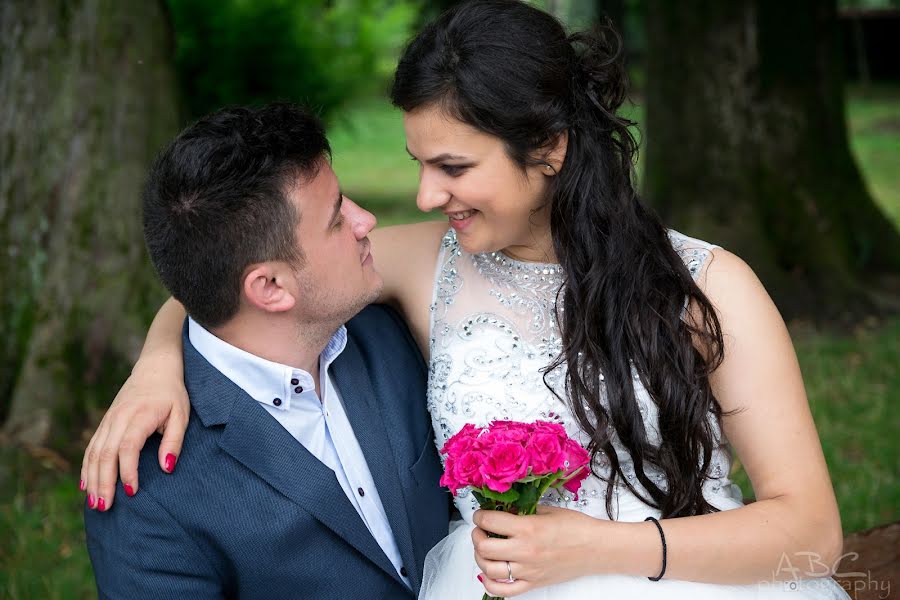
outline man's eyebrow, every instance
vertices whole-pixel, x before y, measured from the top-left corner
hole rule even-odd
[[[443,153],[434,157],[424,160],[425,163],[432,164],[440,163],[449,160],[467,160],[467,158],[463,156],[456,155],[448,153]],[[412,158],[416,158],[409,149],[407,146],[406,151]]]
[[[329,221],[329,227],[331,227],[335,222],[340,213],[341,208],[343,201],[344,196],[342,191],[339,188],[338,192],[338,196],[334,204],[332,215]]]

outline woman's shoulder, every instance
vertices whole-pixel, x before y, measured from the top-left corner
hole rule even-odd
[[[712,257],[717,251],[722,250],[720,246],[687,235],[673,229],[668,229],[667,233],[670,244],[682,260],[693,278],[699,282],[703,279]]]
[[[759,285],[758,280],[750,267],[737,255],[716,244],[690,236],[670,228],[667,232],[670,243],[700,287],[706,294],[710,291],[709,287],[717,288],[738,283],[755,287]]]

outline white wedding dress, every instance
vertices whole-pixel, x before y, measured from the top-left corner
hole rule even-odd
[[[586,445],[587,441],[567,407],[545,387],[542,371],[561,351],[561,338],[552,307],[562,280],[559,265],[518,262],[500,253],[469,255],[460,246],[452,229],[443,239],[436,271],[431,320],[431,355],[428,391],[428,403],[439,448],[468,422],[483,426],[496,419],[521,421],[554,420],[563,423],[569,435]],[[666,579],[654,582],[642,577],[613,575],[585,577],[516,596],[523,600],[574,598],[626,599],[638,596],[641,600],[723,598],[849,598],[838,584],[829,578],[741,585],[718,585]],[[420,600],[479,600],[485,590],[475,577],[480,571],[474,561],[471,538],[472,516],[478,503],[467,490],[454,499],[463,519],[451,524],[451,533],[428,554]],[[644,504],[618,480],[610,516],[605,507],[606,483],[594,474],[583,482],[578,501],[571,494],[548,493],[540,502],[576,510],[596,518],[632,522],[642,521],[648,516],[660,517],[659,511]],[[705,483],[704,496],[717,509],[728,510],[743,506],[739,488],[729,480],[732,456],[714,418],[712,422],[721,444],[712,457],[712,478]],[[713,246],[672,231],[669,239],[695,278]],[[657,408],[635,374],[634,385],[650,441],[659,440]],[[643,493],[628,454],[614,435],[613,440],[623,471],[634,487]],[[547,380],[564,398],[564,372],[560,369],[548,374]],[[648,468],[647,476],[658,483],[665,483],[661,473]],[[603,473],[609,462],[603,458],[594,468]],[[734,560],[740,560],[740,548],[735,548]]]

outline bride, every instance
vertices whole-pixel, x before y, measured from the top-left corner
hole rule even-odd
[[[558,421],[592,453],[592,472],[577,495],[546,494],[536,516],[479,511],[471,495],[461,493],[455,500],[462,518],[427,557],[421,598],[478,598],[484,592],[503,597],[784,598],[847,598],[831,575],[842,549],[842,533],[835,499],[789,336],[776,308],[749,267],[728,251],[667,229],[639,199],[633,185],[634,144],[627,120],[615,114],[625,96],[623,71],[609,33],[567,35],[553,16],[514,0],[475,0],[451,9],[417,35],[400,59],[392,92],[393,103],[403,110],[408,152],[420,166],[419,209],[443,211],[449,222],[390,227],[372,234],[373,252],[386,285],[383,299],[399,306],[430,365],[428,400],[438,447],[467,423],[483,425],[495,419]],[[166,427],[164,447],[178,453],[188,401],[181,386],[180,305],[170,300],[159,313],[135,372],[98,430],[86,456],[117,449],[125,429],[145,431]],[[757,500],[744,507],[738,488],[729,480],[733,448],[752,481]],[[121,451],[121,480],[137,490],[136,452]],[[95,495],[100,466],[86,459],[82,477]],[[113,462],[98,478],[115,482]],[[168,363],[163,378],[149,364]]]

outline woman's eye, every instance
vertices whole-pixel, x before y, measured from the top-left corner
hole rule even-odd
[[[454,177],[458,176],[464,173],[468,166],[448,165],[441,165],[442,171],[449,176]]]

